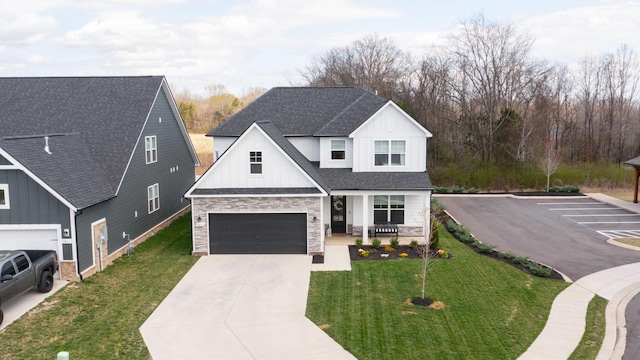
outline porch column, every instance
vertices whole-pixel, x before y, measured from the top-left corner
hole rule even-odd
[[[363,244],[369,244],[368,235],[368,195],[366,194],[362,196],[362,219],[363,235],[362,233]]]

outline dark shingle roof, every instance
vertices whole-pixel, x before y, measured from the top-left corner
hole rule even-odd
[[[248,195],[246,194],[255,195],[270,195],[309,194],[318,194],[321,192],[316,188],[216,188],[214,189],[209,188],[205,189],[194,189],[190,195]]]
[[[361,87],[277,87],[271,89],[241,111],[208,133],[209,136],[240,136],[252,123],[267,120],[273,123],[284,136],[329,136],[334,135],[346,136],[354,130],[387,102],[371,92]]]
[[[0,78],[0,137],[4,139],[2,146],[12,156],[63,196],[77,208],[103,201],[105,197],[115,194],[152,105],[164,79],[162,76],[140,76],[136,77],[66,77]],[[73,177],[50,166],[52,159],[60,166],[64,163],[73,165],[72,173],[78,176]],[[53,155],[46,154],[43,150],[44,144],[42,136],[51,134],[74,134],[50,137]],[[32,136],[41,136],[36,140],[25,140]]]
[[[332,191],[339,190],[429,190],[433,188],[427,172],[353,172],[351,168],[318,168],[320,175],[327,181],[328,185]]]
[[[624,164],[630,165],[638,167],[640,167],[640,156],[635,158],[634,158],[624,162]]]

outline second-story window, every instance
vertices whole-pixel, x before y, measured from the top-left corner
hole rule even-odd
[[[8,184],[0,184],[0,209],[10,209],[9,202]]]
[[[250,173],[253,174],[262,174],[262,152],[260,151],[250,151]]]
[[[148,164],[157,162],[157,140],[156,136],[146,136],[145,139],[145,149],[146,163]]]
[[[386,166],[390,165],[397,166],[405,166],[406,144],[405,140],[377,140],[375,143],[375,166]]]
[[[331,140],[331,159],[334,160],[344,160],[345,158],[345,154],[346,144],[345,140]]]

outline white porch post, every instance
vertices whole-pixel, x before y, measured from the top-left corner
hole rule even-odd
[[[363,235],[362,233],[363,244],[369,244],[368,233],[368,194],[364,194],[362,197],[362,219]]]

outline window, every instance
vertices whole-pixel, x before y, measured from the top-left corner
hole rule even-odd
[[[260,151],[251,151],[250,154],[250,173],[253,174],[262,174],[262,152]]]
[[[387,222],[393,222],[399,224],[404,224],[404,196],[400,195],[393,195],[389,196],[385,195],[376,195],[374,198],[374,223]]]
[[[345,158],[345,149],[346,145],[345,144],[345,140],[331,140],[331,159],[334,160],[344,160]]]
[[[9,209],[9,201],[8,184],[0,184],[0,209]]]
[[[156,136],[146,136],[145,139],[145,145],[146,163],[148,164],[157,162],[157,141]]]
[[[149,214],[154,212],[159,209],[159,187],[158,183],[148,187],[148,212]]]
[[[405,165],[405,153],[406,153],[404,140],[377,140],[375,143],[375,166],[385,166],[390,165],[397,166],[401,166]]]
[[[18,255],[15,259],[15,264],[19,273],[29,268],[29,262],[25,256],[23,255]]]
[[[8,262],[6,262],[3,266],[0,274],[0,278],[6,275],[16,276],[16,272],[12,262],[10,261]]]

